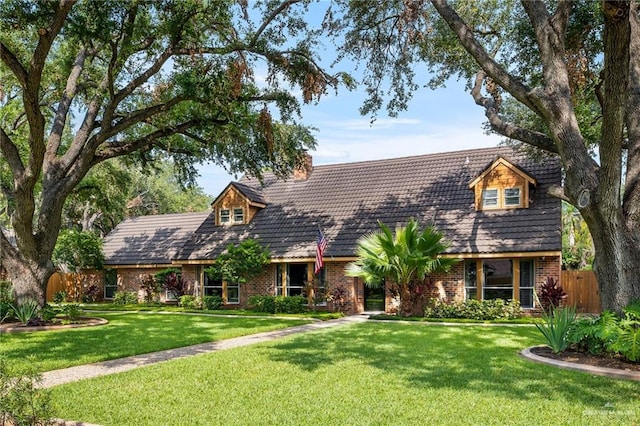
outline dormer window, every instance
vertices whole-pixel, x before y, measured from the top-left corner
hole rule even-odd
[[[236,182],[232,182],[216,199],[211,205],[216,213],[215,221],[217,226],[240,225],[249,224],[258,211],[266,207],[266,203],[259,191],[255,188]]]
[[[522,207],[521,198],[521,189],[518,187],[511,187],[502,189],[494,188],[482,189],[482,209],[494,209],[513,208]]]
[[[469,188],[473,190],[475,194],[475,201],[474,203],[476,211],[489,210],[528,208],[530,203],[530,187],[535,187],[537,183],[534,178],[513,164],[500,156],[469,184]]]
[[[482,201],[483,208],[498,208],[498,189],[484,189],[482,198],[483,202]]]
[[[504,203],[505,207],[521,207],[521,193],[520,188],[504,188]]]
[[[220,209],[220,216],[219,218],[220,224],[226,224],[230,223],[230,210],[228,209]]]
[[[244,210],[241,208],[234,208],[233,211],[233,222],[237,224],[241,224],[244,223]]]

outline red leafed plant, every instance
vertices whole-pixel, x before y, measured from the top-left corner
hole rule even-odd
[[[547,311],[555,307],[559,307],[563,300],[567,298],[567,295],[560,284],[552,277],[547,277],[546,281],[540,286],[537,293],[539,302],[544,310]]]

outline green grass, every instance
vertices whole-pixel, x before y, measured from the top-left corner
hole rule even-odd
[[[399,323],[365,323],[312,332],[258,345],[177,360],[124,373],[65,385],[51,389],[57,416],[106,425],[353,425],[419,425],[423,424],[454,425],[521,425],[542,424],[583,425],[629,425],[640,419],[640,383],[596,377],[529,362],[518,357],[518,351],[528,346],[542,343],[540,333],[533,327],[449,327]]]
[[[233,318],[176,314],[124,313],[110,313],[98,315],[110,321],[107,325],[83,328],[28,333],[0,334],[0,356],[5,356],[17,369],[30,365],[40,372],[173,348],[206,342],[221,340],[259,332],[280,329],[309,322],[304,320],[287,320],[264,318],[249,318],[243,317]]]
[[[199,313],[230,316],[257,316],[272,317],[303,318],[310,318],[324,320],[335,319],[345,316],[341,313],[317,311],[315,312],[311,311],[303,314],[272,314],[242,309],[203,310],[186,309],[178,306],[158,303],[148,304],[144,303],[136,304],[119,305],[107,303],[95,303],[93,304],[83,304],[82,307],[85,311],[112,312],[119,312],[123,311],[132,312],[163,312],[186,313]]]

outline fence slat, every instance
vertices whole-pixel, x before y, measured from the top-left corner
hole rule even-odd
[[[561,273],[561,285],[568,296],[566,302],[567,305],[575,306],[581,312],[594,313],[601,314],[601,306],[597,282],[595,275],[593,271],[575,271],[563,270]]]

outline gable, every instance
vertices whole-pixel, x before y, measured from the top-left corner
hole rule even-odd
[[[215,222],[216,226],[234,225],[245,224],[249,223],[260,209],[265,207],[264,201],[253,188],[249,188],[244,185],[232,182],[221,193],[212,204],[212,208],[215,215]]]
[[[536,179],[504,158],[500,157],[490,165],[476,178],[469,184],[469,188],[474,191],[474,204],[475,211],[517,208],[529,208],[530,202],[530,187],[538,185]]]

